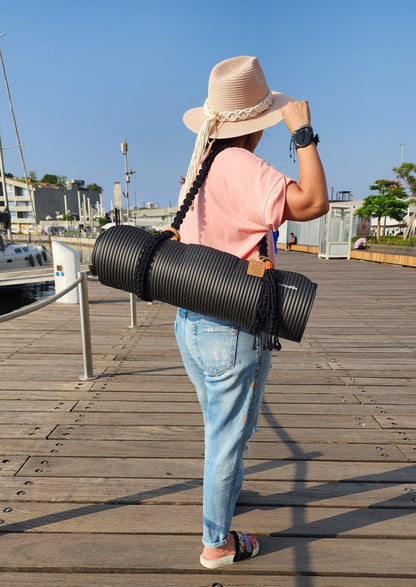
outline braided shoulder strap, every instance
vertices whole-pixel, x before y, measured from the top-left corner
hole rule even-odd
[[[151,238],[141,252],[136,269],[134,280],[136,293],[139,298],[146,301],[153,301],[145,293],[145,284],[148,271],[151,260],[155,251],[161,243],[175,236],[175,232],[178,231],[199,190],[206,178],[210,168],[216,156],[227,147],[223,146],[213,150],[206,158],[202,164],[201,168],[176,215],[171,225],[173,231],[167,230],[158,233]]]
[[[203,162],[199,172],[194,181],[192,186],[183,201],[171,225],[175,230],[178,230],[191,206],[200,188],[204,182],[215,158],[219,153],[229,147],[223,146],[215,149],[209,154]]]

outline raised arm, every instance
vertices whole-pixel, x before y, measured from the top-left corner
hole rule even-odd
[[[315,143],[311,142],[307,147],[299,147],[296,152],[299,163],[299,183],[291,182],[287,188],[284,216],[284,220],[307,221],[322,216],[328,211],[329,207],[328,195],[324,170]],[[291,135],[300,125],[309,124],[311,120],[309,106],[306,101],[292,101],[282,107],[282,114],[287,127]]]

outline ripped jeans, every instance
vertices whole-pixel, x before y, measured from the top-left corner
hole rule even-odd
[[[262,396],[271,364],[271,352],[263,349],[263,334],[256,337],[256,347],[253,351],[253,335],[247,329],[179,308],[175,324],[175,333],[186,371],[196,390],[203,414],[205,430],[205,456],[203,502],[203,545],[213,548],[220,547],[227,541],[235,506],[242,486],[244,473],[243,458],[247,443],[257,425],[257,420]]]

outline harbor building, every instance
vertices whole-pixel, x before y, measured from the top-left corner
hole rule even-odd
[[[65,184],[45,184],[41,182],[29,183],[29,188],[31,192],[31,198],[26,182],[18,179],[5,177],[6,197],[4,196],[2,183],[0,183],[0,211],[4,211],[5,206],[9,207],[13,232],[28,232],[34,230],[34,224],[44,220],[57,219],[64,214],[71,214],[78,220],[83,219],[85,220],[91,216],[104,216],[101,192],[88,190],[83,180],[67,180]]]

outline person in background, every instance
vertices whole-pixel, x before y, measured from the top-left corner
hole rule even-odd
[[[269,89],[257,57],[241,56],[222,61],[211,70],[206,105],[186,111],[184,118],[185,125],[197,135],[194,151],[178,201],[182,203],[207,155],[218,147],[224,147],[217,155],[181,226],[181,241],[215,248],[245,259],[259,258],[259,242],[266,236],[268,244],[268,256],[274,261],[273,232],[286,220],[304,221],[319,217],[327,212],[329,207],[325,176],[317,149],[318,136],[313,133],[308,103]],[[203,550],[199,560],[202,566],[213,569],[255,556],[260,548],[257,539],[241,531],[231,531],[231,522],[243,481],[243,456],[249,439],[255,430],[262,396],[271,364],[271,351],[264,349],[264,332],[253,337],[246,328],[183,309],[179,307],[175,323],[175,333],[186,371],[196,390],[203,414],[205,433],[205,460],[203,494]],[[300,179],[299,183],[281,173],[253,153],[265,129],[273,126],[284,120],[297,151]]]
[[[364,237],[357,239],[354,244],[354,250],[365,250],[369,248],[367,244],[367,239]]]
[[[289,236],[289,241],[288,239],[286,250],[290,250],[292,245],[296,245],[297,243],[297,238],[292,231]]]

